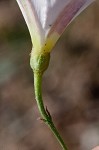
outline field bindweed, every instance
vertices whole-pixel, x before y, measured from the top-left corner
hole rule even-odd
[[[43,121],[47,124],[54,134],[59,142],[63,150],[68,150],[67,146],[64,143],[53,123],[52,118],[48,110],[44,106],[42,98],[41,86],[42,80],[42,75],[43,73],[47,68],[49,64],[50,57],[50,53],[52,49],[64,31],[67,26],[71,23],[73,19],[79,15],[83,10],[91,4],[94,0],[16,0],[21,10],[29,30],[32,42],[33,47],[31,53],[30,63],[32,70],[33,68],[34,75],[34,79],[35,95],[39,110],[41,114],[42,118]]]

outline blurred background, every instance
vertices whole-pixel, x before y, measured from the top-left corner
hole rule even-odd
[[[70,150],[90,150],[97,145],[99,145],[99,2],[98,0],[89,7],[78,17],[68,27],[54,49],[51,55],[51,59],[49,67],[44,76],[43,81],[43,95],[45,106],[47,106],[60,133],[66,142]],[[33,78],[33,74],[29,64],[29,60],[31,49],[31,42],[28,30],[24,20],[22,16],[16,1],[12,0],[0,0],[0,150],[60,150],[61,148],[52,134],[44,123],[38,119],[40,117],[35,100],[34,95]]]

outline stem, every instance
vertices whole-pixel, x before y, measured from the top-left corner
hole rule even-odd
[[[34,73],[34,80],[35,94],[36,99],[39,110],[42,117],[42,120],[46,123],[53,133],[61,146],[63,150],[68,150],[67,147],[64,142],[57,130],[55,126],[54,125],[53,120],[52,122],[52,118],[48,110],[47,111],[47,107],[45,110],[42,98],[42,73],[36,73],[38,72]]]

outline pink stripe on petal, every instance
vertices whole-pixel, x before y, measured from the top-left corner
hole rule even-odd
[[[48,36],[49,36],[54,32],[56,32],[61,35],[64,30],[66,27],[76,15],[85,4],[88,0],[72,0],[64,9],[59,16],[52,27],[52,29],[50,31]]]

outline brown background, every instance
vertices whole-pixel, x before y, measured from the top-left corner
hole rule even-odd
[[[50,65],[47,71],[44,76],[43,81],[43,96],[45,104],[48,108],[58,129],[66,142],[70,150],[90,150],[97,145],[99,145],[99,4],[98,0],[86,10],[78,17],[72,23],[66,30],[54,49],[51,55]],[[0,0],[0,150],[60,150],[60,147],[50,131],[49,130],[44,123],[37,119],[41,115],[39,115],[37,107],[34,96],[33,79],[33,74],[31,69],[29,65],[29,54],[31,50],[31,42],[29,34],[26,25],[16,2],[12,0]]]

